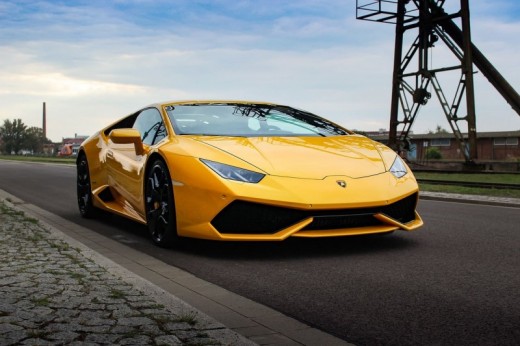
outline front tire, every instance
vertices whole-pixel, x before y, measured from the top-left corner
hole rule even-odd
[[[161,160],[157,158],[151,165],[146,177],[145,194],[145,206],[148,229],[152,240],[155,244],[164,247],[171,247],[178,238],[177,233],[175,208],[171,178],[166,164]]]
[[[88,162],[85,154],[81,154],[77,162],[77,196],[78,206],[81,216],[85,218],[92,218],[96,216],[97,212],[97,208],[94,207],[92,201],[92,195],[90,177]]]

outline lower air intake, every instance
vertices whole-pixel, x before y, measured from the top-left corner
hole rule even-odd
[[[379,207],[331,210],[300,210],[242,201],[234,201],[221,211],[211,222],[218,232],[225,234],[273,234],[313,216],[313,221],[303,229],[305,230],[326,230],[352,228],[380,225],[383,223],[372,216],[381,213],[401,223],[407,223],[415,219],[415,208],[417,201],[417,193],[389,205]]]

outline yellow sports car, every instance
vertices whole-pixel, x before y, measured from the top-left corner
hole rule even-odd
[[[77,161],[77,189],[79,209],[83,217],[93,217],[100,209],[123,216],[147,225],[153,241],[160,246],[171,246],[179,236],[218,240],[253,241],[283,240],[289,237],[328,237],[391,232],[395,230],[413,231],[424,224],[416,211],[418,186],[412,172],[396,153],[384,145],[352,132],[314,114],[287,106],[269,103],[236,101],[185,101],[153,104],[140,110],[105,128],[84,141],[79,151]]]

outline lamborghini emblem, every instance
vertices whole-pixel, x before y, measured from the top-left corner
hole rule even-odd
[[[341,180],[338,180],[336,181],[339,186],[343,188],[346,188],[347,185],[345,181]]]

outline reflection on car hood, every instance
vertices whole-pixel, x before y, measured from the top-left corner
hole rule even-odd
[[[386,170],[373,141],[361,136],[338,136],[336,137],[199,137],[195,139],[240,158],[257,167],[266,173],[271,175],[300,178],[315,179],[322,179],[328,176],[347,176],[353,178],[358,178],[382,173]]]

